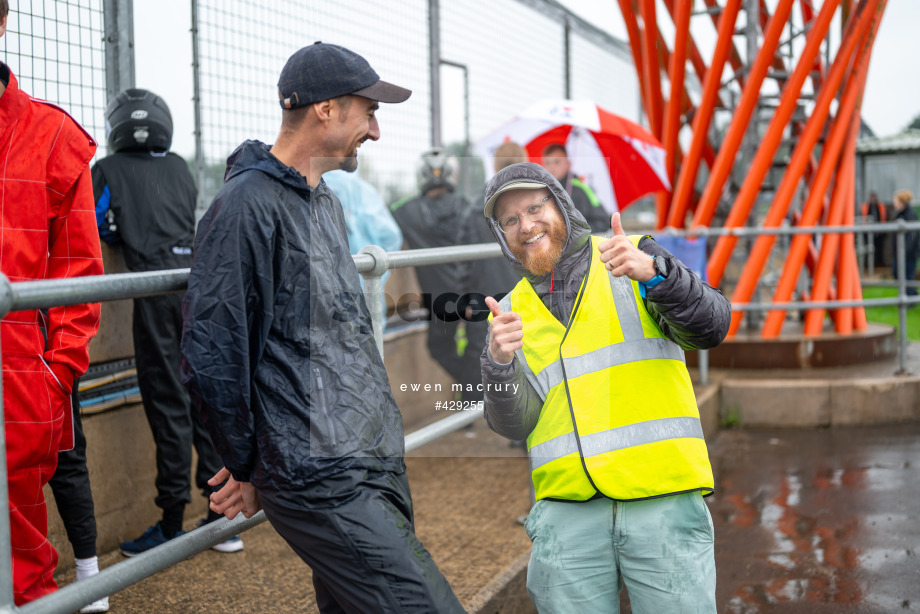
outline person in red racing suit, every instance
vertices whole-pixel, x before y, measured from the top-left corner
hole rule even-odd
[[[100,306],[96,304],[49,308],[45,314],[36,309],[5,314],[0,325],[0,347],[2,351],[3,403],[6,437],[14,596],[17,606],[56,590],[53,575],[58,555],[47,539],[47,513],[42,488],[55,471],[58,450],[73,447],[70,396],[74,378],[83,374],[88,366],[88,342],[98,329]],[[20,89],[8,66],[0,62],[0,249],[0,271],[13,282],[103,274],[103,266],[95,221],[92,182],[88,166],[97,146],[91,137],[59,107],[32,98]],[[0,9],[0,36],[5,30],[7,12]]]

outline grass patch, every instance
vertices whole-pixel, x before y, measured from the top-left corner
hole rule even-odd
[[[897,328],[899,324],[898,306],[886,306],[882,307],[866,307],[866,317],[869,322],[890,325]],[[907,336],[909,341],[920,341],[920,307],[915,307],[907,310]],[[897,288],[877,287],[863,287],[863,298],[867,299],[897,297],[898,293]]]

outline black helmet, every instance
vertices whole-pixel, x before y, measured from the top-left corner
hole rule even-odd
[[[456,157],[439,148],[435,148],[422,154],[417,166],[417,178],[420,189],[423,194],[434,187],[446,187],[450,192],[456,188],[459,177],[459,163]]]
[[[144,150],[167,151],[171,144],[173,129],[171,116],[168,106],[158,95],[143,89],[128,89],[119,93],[109,104],[106,110],[106,134],[109,148],[115,152],[126,150]]]

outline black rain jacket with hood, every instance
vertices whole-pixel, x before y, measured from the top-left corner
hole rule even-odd
[[[349,248],[341,205],[323,181],[313,190],[299,172],[282,164],[262,142],[246,141],[229,158],[225,184],[199,224],[187,294],[183,304],[182,380],[201,404],[202,416],[216,447],[234,478],[261,488],[284,490],[302,488],[349,469],[404,472],[403,424],[373,334],[371,320]]]
[[[730,303],[719,290],[709,286],[660,245],[650,236],[646,235],[639,241],[639,249],[652,256],[662,255],[668,260],[669,274],[666,279],[648,290],[644,303],[649,313],[664,334],[685,350],[708,349],[721,343],[728,331],[731,318]],[[546,185],[560,209],[567,227],[567,240],[554,273],[540,276],[531,274],[510,252],[503,233],[497,229],[494,220],[489,221],[496,239],[516,270],[529,282],[548,309],[561,322],[567,322],[591,259],[600,255],[592,252],[589,226],[559,182],[541,166],[533,163],[521,163],[504,168],[490,180],[485,193],[485,201],[507,184],[519,181],[538,182]],[[529,382],[516,358],[509,365],[499,365],[491,359],[487,342],[480,358],[483,383],[486,389],[484,404],[486,419],[491,429],[509,439],[524,440],[536,425],[542,406],[542,400]]]

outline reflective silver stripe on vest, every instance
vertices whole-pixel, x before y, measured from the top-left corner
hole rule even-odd
[[[609,279],[614,302],[623,336],[625,341],[639,340],[645,337],[631,280],[626,276],[615,277],[603,268]]]
[[[648,421],[625,426],[580,437],[584,458],[637,446],[671,439],[688,438],[704,439],[700,419],[692,417],[675,417]],[[529,452],[532,471],[545,464],[577,452],[578,448],[574,432],[570,432],[532,447]]]
[[[566,434],[556,437],[533,447],[529,450],[530,466],[532,471],[543,465],[578,451],[576,437],[574,431]]]
[[[664,338],[652,338],[628,341],[606,346],[579,356],[564,359],[567,376],[571,379],[587,374],[637,361],[657,359],[670,359],[684,362],[684,351],[676,343]],[[554,361],[536,375],[534,387],[539,391],[546,391],[543,395],[544,400],[549,390],[563,381],[562,362]]]
[[[515,355],[519,361],[524,371],[525,376],[535,390],[539,395],[542,401],[545,401],[548,394],[549,389],[544,387],[546,382],[538,376],[535,375],[527,362],[523,349],[515,350]],[[552,364],[558,364],[558,361]]]

